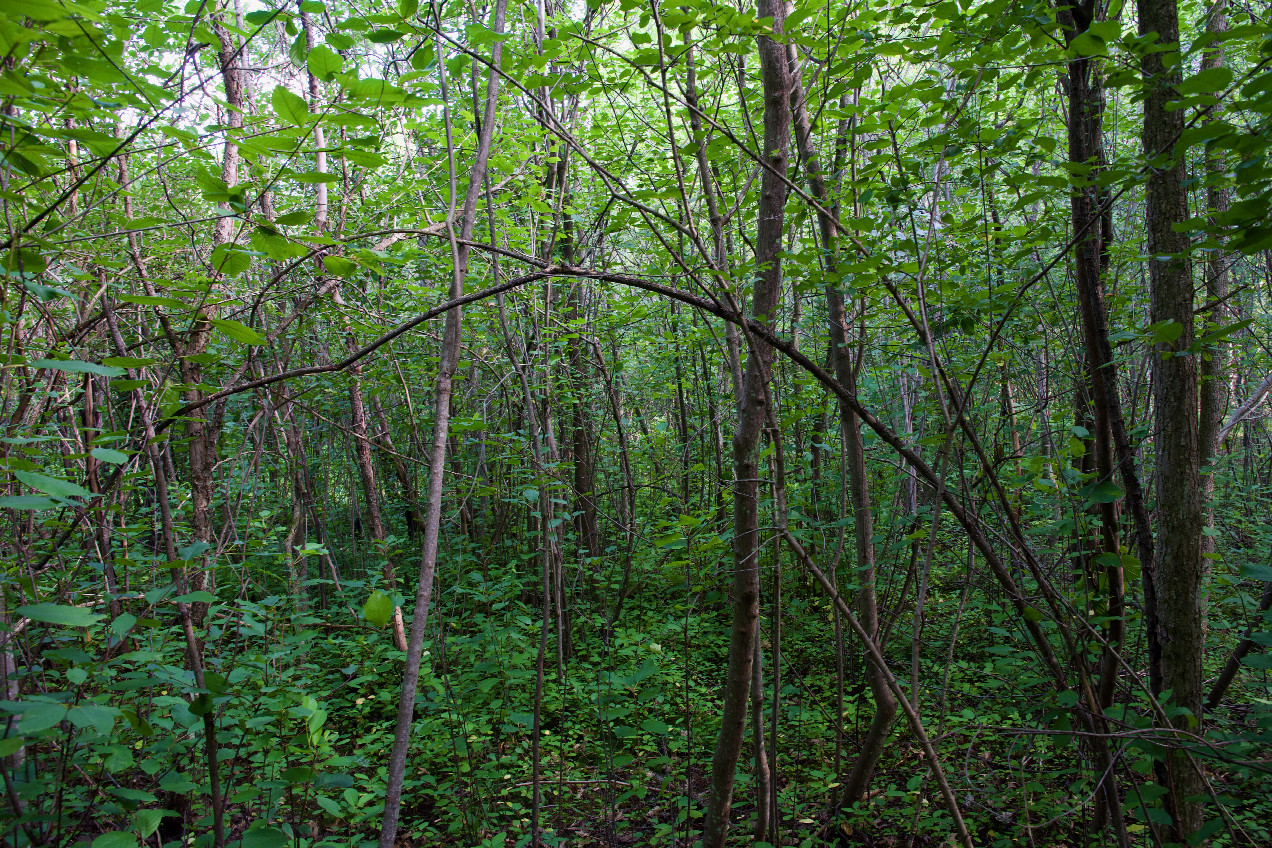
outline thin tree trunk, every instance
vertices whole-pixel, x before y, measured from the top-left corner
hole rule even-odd
[[[749,350],[739,398],[738,424],[732,440],[734,459],[733,617],[722,721],[713,757],[711,793],[705,814],[703,848],[722,848],[727,834],[736,770],[744,729],[758,612],[759,590],[758,553],[760,537],[758,521],[759,489],[759,443],[766,416],[766,391],[774,351],[769,344],[749,336]],[[784,46],[769,36],[758,37],[764,96],[764,153],[768,166],[762,175],[756,241],[756,275],[750,313],[771,327],[781,293],[781,256],[790,129],[790,74]],[[781,34],[786,5],[780,0],[759,0],[758,13],[761,18],[772,16],[774,31]]]
[[[392,437],[390,423],[377,394],[371,397],[371,407],[380,431],[378,440],[388,451],[405,503],[405,518],[409,534],[412,538],[417,532],[422,534],[425,522],[419,508],[416,485],[405,460],[398,453]]]
[[[1231,345],[1227,338],[1220,338],[1200,359],[1200,465],[1203,470],[1201,494],[1207,528],[1213,531],[1215,527],[1213,504],[1215,481],[1213,466],[1220,449],[1224,418],[1229,402],[1229,366],[1231,358]],[[1210,335],[1230,323],[1232,315],[1229,303],[1229,253],[1222,249],[1207,251],[1205,274],[1206,300],[1213,305],[1203,316],[1202,336]],[[1222,154],[1213,148],[1206,150],[1207,214],[1214,216],[1228,212],[1229,192],[1224,182],[1227,172],[1227,164]],[[1228,0],[1213,0],[1206,16],[1206,34],[1222,37],[1228,30]],[[1217,39],[1201,59],[1201,71],[1224,67],[1225,59],[1223,41]],[[1214,535],[1203,535],[1203,554],[1213,554],[1215,549]],[[1218,100],[1208,119],[1212,122],[1219,119],[1223,100]]]
[[[202,407],[187,418],[186,429],[190,470],[191,502],[191,524],[194,540],[209,549],[215,545],[211,509],[219,432],[219,419],[210,408]],[[227,128],[223,150],[221,178],[229,188],[238,185],[239,151],[233,135],[243,127],[246,75],[237,38],[228,31],[219,17],[214,15],[209,19],[217,40],[218,57],[225,96],[225,124]],[[182,379],[187,385],[198,386],[204,382],[202,366],[198,360],[209,344],[215,308],[204,304],[197,314],[181,349]],[[214,248],[232,241],[235,218],[227,202],[218,206],[222,215],[217,221],[213,236]],[[215,578],[207,554],[202,553],[192,576],[191,587],[196,590],[215,590]],[[196,602],[191,607],[194,626],[200,627],[208,609],[208,603]],[[191,387],[186,393],[187,403],[203,400],[203,390]],[[221,276],[214,271],[214,280]]]
[[[314,218],[314,229],[320,233],[326,229],[328,216],[328,185],[324,182],[317,182],[316,187]],[[315,149],[315,171],[320,174],[327,174],[327,158],[324,126],[319,121],[312,129]],[[298,4],[307,50],[314,50],[316,41],[310,15],[305,0],[298,0]],[[310,111],[316,114],[321,112],[321,90],[319,80],[312,72],[308,72],[307,76]]]
[[[587,387],[584,371],[586,364],[581,336],[587,307],[583,295],[584,281],[579,280],[572,286],[567,301],[566,321],[577,326],[567,344],[573,394],[571,435],[575,502],[575,528],[579,546],[591,557],[596,558],[602,555],[601,537],[598,527],[595,494],[595,470],[593,421],[586,395]],[[567,240],[567,250],[573,255],[573,243]]]
[[[753,840],[757,842],[768,841],[771,815],[771,787],[772,775],[766,750],[763,712],[764,708],[763,655],[761,632],[757,626],[755,633],[751,678],[751,721],[756,807],[756,817],[753,832]]]
[[[1100,192],[1093,179],[1104,164],[1101,136],[1104,93],[1098,70],[1091,58],[1077,57],[1068,63],[1068,136],[1069,158],[1073,164],[1093,166],[1090,183],[1075,188],[1071,194],[1071,219],[1075,240],[1074,261],[1086,351],[1087,376],[1092,402],[1095,470],[1098,482],[1111,482],[1115,470],[1110,415],[1119,387],[1108,335],[1106,310],[1101,271],[1106,248],[1101,225]],[[1116,499],[1104,496],[1098,503],[1102,554],[1098,557],[1084,557],[1089,572],[1100,566],[1105,577],[1104,599],[1109,620],[1100,670],[1098,695],[1102,709],[1111,706],[1117,679],[1117,654],[1124,637],[1124,590]],[[1059,17],[1069,41],[1084,33],[1093,21],[1094,1],[1059,10]]]
[[[176,538],[166,475],[154,425],[142,390],[137,388],[133,390],[134,402],[140,411],[146,437],[144,450],[150,463],[155,487],[154,495],[159,511],[164,552],[171,562],[178,559]],[[218,746],[216,734],[216,711],[209,702],[201,715],[213,829],[213,848],[224,848],[226,841],[223,794],[220,780]],[[195,623],[190,605],[179,601],[176,605],[185,641],[187,662],[196,686],[207,691],[202,658],[202,646],[195,633]],[[103,308],[111,338],[118,356],[127,356],[128,349],[116,322],[109,300],[103,300]],[[188,567],[178,571],[178,584],[187,584]],[[129,369],[127,376],[133,380],[137,375]]]
[[[421,667],[425,632],[439,547],[446,450],[453,377],[459,357],[461,322],[460,309],[447,311],[435,397],[435,418],[421,559],[392,749],[388,764],[383,825],[378,848],[394,848],[401,806],[406,762],[409,752],[416,694]],[[502,43],[498,38],[492,46],[491,69],[487,78],[485,109],[460,219],[460,233],[457,239],[453,227],[453,208],[448,212],[447,229],[452,255],[451,300],[462,296],[478,200],[483,188],[495,125]],[[452,204],[456,194],[456,171],[448,108],[445,114]],[[504,32],[506,0],[497,0],[492,13],[491,30],[498,35]],[[443,89],[445,85],[445,65],[443,61],[439,66]],[[439,38],[438,55],[443,55]]]
[[[873,521],[867,471],[859,420],[854,411],[841,401],[839,406],[854,523],[859,617],[872,639],[879,637]],[[845,779],[837,804],[852,804],[865,795],[891,729],[898,706],[880,670],[867,663],[866,677],[876,704],[869,730],[851,770]],[[844,296],[836,283],[826,287],[831,365],[839,382],[855,394],[857,390],[857,373],[849,353]],[[800,78],[793,74],[791,101],[796,143],[812,196],[825,206],[827,192],[811,136],[812,129]],[[818,219],[820,236],[829,262],[838,264],[838,231],[832,219],[819,210]],[[793,48],[788,61],[795,65]]]
[[[783,537],[800,562],[818,582],[849,625],[866,651],[868,661],[880,669],[889,688],[905,716],[939,787],[948,812],[952,816],[958,840],[966,848],[973,848],[972,839],[964,821],[953,790],[944,774],[938,753],[924,727],[920,716],[910,703],[895,676],[888,670],[885,658],[879,646],[843,599],[838,590],[789,531],[783,531]]]

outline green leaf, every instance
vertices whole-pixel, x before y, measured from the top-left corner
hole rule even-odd
[[[213,249],[210,260],[213,268],[219,274],[226,276],[235,276],[244,272],[251,266],[251,255],[232,244],[221,244]]]
[[[284,848],[290,843],[290,839],[279,829],[271,827],[260,827],[246,831],[243,836],[241,844],[242,848]]]
[[[338,256],[323,256],[322,262],[327,271],[337,276],[344,277],[351,277],[357,270],[357,264],[346,258]]]
[[[1080,493],[1093,503],[1113,503],[1123,496],[1124,492],[1117,484],[1110,480],[1105,480],[1080,488]]]
[[[168,772],[160,779],[159,784],[160,788],[168,792],[181,793],[187,793],[200,789],[198,784],[190,780],[180,772]]]
[[[312,768],[305,766],[297,766],[285,770],[282,774],[282,779],[292,784],[306,783],[312,781],[314,774]]]
[[[298,210],[281,215],[275,218],[275,223],[286,226],[290,226],[301,225],[309,222],[313,217],[313,213],[303,210]]]
[[[388,623],[393,611],[392,599],[385,593],[377,589],[370,596],[364,606],[364,615],[369,622],[378,627],[383,627]]]
[[[59,503],[50,498],[31,495],[23,495],[21,496],[8,496],[0,497],[0,508],[7,508],[23,510],[40,510],[61,507]]]
[[[1249,654],[1241,660],[1242,664],[1252,668],[1263,670],[1272,670],[1272,654]]]
[[[92,848],[137,848],[138,844],[137,838],[134,834],[117,831],[113,831],[102,834],[92,841]]]
[[[47,303],[60,297],[68,297],[74,299],[73,295],[63,289],[55,287],[45,286],[29,280],[23,280],[24,287],[38,298],[42,303]]]
[[[100,461],[118,465],[122,465],[128,463],[129,457],[127,454],[117,450],[102,448],[95,448],[90,451],[92,456]]]
[[[307,59],[307,67],[310,73],[319,79],[326,81],[331,81],[335,75],[341,72],[343,68],[343,58],[337,53],[325,45],[320,44],[310,50]]]
[[[214,603],[218,598],[212,593],[203,590],[199,590],[186,594],[172,598],[172,602],[189,603]]]
[[[1224,65],[1203,70],[1185,80],[1179,87],[1180,94],[1191,95],[1217,93],[1227,88],[1233,80],[1233,71]]]
[[[1208,334],[1197,340],[1196,345],[1203,346],[1211,344],[1232,334],[1248,327],[1253,323],[1255,319],[1250,318],[1227,325],[1216,330]]]
[[[282,123],[294,126],[303,126],[308,124],[313,116],[310,114],[308,104],[303,98],[289,90],[284,86],[280,85],[275,87],[271,96],[271,102],[275,111]]]
[[[1153,344],[1170,344],[1174,342],[1182,335],[1184,328],[1182,324],[1173,320],[1169,320],[1150,325],[1147,329]]]
[[[210,712],[214,706],[212,696],[207,692],[199,694],[190,704],[189,709],[190,713],[197,716],[203,716]]]
[[[395,42],[403,37],[403,33],[392,29],[384,28],[379,28],[367,34],[366,38],[373,43],[382,44]]]
[[[5,13],[11,17],[28,17],[33,21],[48,22],[62,20],[70,15],[70,10],[50,0],[5,0]]]
[[[53,604],[49,603],[40,603],[33,605],[18,607],[18,613],[34,621],[64,626],[83,627],[90,626],[105,617],[82,607]]]
[[[250,345],[264,345],[267,340],[254,330],[237,321],[226,319],[212,319],[212,323],[222,334],[235,341]]]
[[[40,701],[42,702],[24,702],[20,704],[21,708],[22,718],[17,731],[21,734],[31,734],[54,727],[65,718],[67,711],[67,705]]]
[[[187,304],[180,300],[175,298],[164,296],[132,295],[120,295],[117,299],[122,302],[132,303],[140,305],[163,306],[170,308],[184,310],[189,308]]]
[[[109,736],[116,720],[120,713],[118,709],[97,704],[85,703],[70,709],[66,717],[72,724],[81,729],[91,727],[103,736]]]
[[[146,839],[155,833],[159,826],[163,817],[175,817],[177,813],[166,809],[143,809],[135,811],[134,822],[135,830],[142,839]]]
[[[1108,48],[1103,38],[1088,32],[1079,35],[1070,42],[1069,46],[1078,56],[1108,56]]]
[[[334,818],[343,818],[341,807],[337,802],[324,796],[317,796],[313,799],[322,809]]]
[[[1030,623],[1037,623],[1043,621],[1043,615],[1039,610],[1031,606],[1026,606],[1023,611],[1023,616],[1026,621]]]
[[[109,377],[117,377],[126,374],[125,369],[95,363],[72,360],[61,360],[39,359],[29,363],[30,367],[49,370],[56,370],[71,373],[89,373]]]
[[[1243,578],[1264,582],[1272,582],[1272,566],[1256,563],[1247,563],[1241,567],[1241,574]]]
[[[15,736],[0,740],[0,757],[6,757],[12,755],[22,748],[26,741],[23,737]]]
[[[91,499],[98,496],[80,486],[65,480],[34,472],[22,471],[15,471],[14,475],[18,480],[27,485],[54,497],[66,499],[75,498]]]

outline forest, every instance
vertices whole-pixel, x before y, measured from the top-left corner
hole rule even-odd
[[[541,848],[552,846],[1060,848],[1272,845],[1272,10],[1266,0],[118,0],[0,0],[0,841],[8,848]]]

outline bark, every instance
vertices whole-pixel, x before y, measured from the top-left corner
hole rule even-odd
[[[762,664],[763,656],[761,633],[757,627],[755,634],[751,676],[751,721],[752,741],[755,775],[756,816],[752,837],[755,842],[767,841],[771,816],[772,782],[773,777],[766,749],[763,713],[764,707],[764,688]]]
[[[727,834],[736,767],[744,731],[759,602],[759,443],[767,412],[766,390],[773,357],[773,346],[751,335],[739,402],[738,422],[732,441],[734,463],[733,616],[722,722],[712,762],[712,784],[704,823],[703,848],[722,848]],[[772,327],[781,291],[781,258],[789,141],[791,80],[784,46],[769,36],[758,37],[764,97],[764,137],[762,153],[769,164],[762,176],[755,247],[756,271],[750,314],[759,322]],[[786,10],[782,0],[759,0],[758,16],[772,17],[775,32],[781,32]]]
[[[1221,443],[1235,427],[1254,411],[1272,389],[1272,374],[1269,374],[1256,388],[1247,399],[1232,412],[1218,434],[1216,439]]]
[[[374,543],[376,553],[381,553],[387,535],[382,515],[375,464],[369,432],[370,425],[362,388],[362,370],[360,364],[349,368],[349,395],[351,414],[350,430],[354,439],[355,458],[365,502],[365,528]],[[396,587],[396,576],[390,559],[386,556],[384,576],[390,588]],[[351,336],[348,341],[350,350],[356,346]]]
[[[594,427],[586,395],[587,383],[584,372],[586,363],[581,335],[585,307],[583,295],[583,284],[580,280],[570,291],[567,301],[567,322],[577,326],[567,344],[573,393],[572,403],[571,450],[573,465],[573,486],[576,500],[574,525],[580,547],[592,558],[600,557],[602,552],[601,538],[598,526],[595,493]],[[570,240],[566,249],[572,254],[574,248]]]
[[[1185,110],[1170,109],[1182,81],[1177,2],[1173,0],[1137,0],[1140,35],[1153,36],[1153,49],[1145,51],[1141,59],[1145,90],[1142,142],[1146,158],[1152,163],[1146,186],[1146,223],[1150,294],[1150,319],[1154,324],[1177,323],[1180,332],[1176,341],[1154,344],[1152,362],[1154,401],[1158,532],[1154,580],[1159,606],[1162,688],[1172,693],[1172,706],[1188,710],[1192,715],[1176,714],[1172,722],[1183,730],[1198,731],[1202,712],[1202,666],[1204,631],[1201,603],[1203,506],[1201,497],[1198,380],[1197,357],[1180,354],[1194,343],[1193,281],[1187,234],[1174,228],[1188,219],[1185,162],[1173,154],[1175,142],[1184,129]],[[1171,838],[1180,842],[1202,825],[1202,805],[1188,799],[1204,790],[1202,778],[1184,750],[1172,749],[1165,762],[1169,776],[1168,809],[1173,819]]]

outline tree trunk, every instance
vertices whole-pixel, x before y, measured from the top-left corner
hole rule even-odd
[[[1091,58],[1077,57],[1068,63],[1068,143],[1070,163],[1093,166],[1089,182],[1071,189],[1071,220],[1075,241],[1074,264],[1086,352],[1087,377],[1090,388],[1096,483],[1111,482],[1115,470],[1110,410],[1117,403],[1118,383],[1108,332],[1102,273],[1105,253],[1100,205],[1101,194],[1093,179],[1105,165],[1102,142],[1103,88],[1098,69]],[[1124,638],[1124,580],[1121,562],[1116,498],[1101,498],[1097,508],[1100,521],[1100,556],[1083,556],[1088,574],[1100,571],[1105,578],[1102,591],[1100,581],[1092,580],[1094,598],[1105,600],[1105,609],[1094,613],[1110,617],[1100,669],[1098,694],[1101,708],[1107,709],[1112,703],[1118,668],[1118,653]],[[1070,42],[1089,29],[1095,9],[1093,1],[1059,10],[1058,17]]]
[[[845,441],[845,462],[848,470],[850,502],[853,512],[857,578],[859,583],[858,606],[861,624],[874,640],[879,636],[873,521],[867,469],[858,416],[842,401],[839,406],[841,428]],[[856,760],[844,781],[837,803],[851,805],[866,793],[896,715],[897,704],[880,669],[867,662],[866,675],[875,703],[875,713]],[[848,349],[847,322],[843,292],[833,283],[826,287],[831,365],[838,381],[854,394],[857,390],[857,374]],[[799,76],[792,74],[792,108],[796,143],[813,197],[825,206],[827,193],[811,137],[811,123]],[[838,264],[838,230],[830,216],[818,211],[820,237],[829,262]],[[795,56],[792,48],[789,59],[793,69]]]
[[[769,344],[749,336],[749,352],[742,382],[738,420],[732,443],[734,459],[733,617],[722,722],[713,757],[711,793],[705,816],[703,848],[722,848],[727,834],[735,773],[745,726],[759,599],[759,443],[766,416],[766,385],[770,377],[773,349]],[[771,327],[781,292],[781,252],[787,187],[785,182],[790,134],[790,75],[784,45],[767,36],[758,37],[764,96],[764,154],[766,166],[762,175],[756,241],[756,274],[750,314]],[[775,32],[781,33],[786,7],[780,0],[759,0],[758,16],[772,17]]]
[[[1137,0],[1140,34],[1154,37],[1153,48],[1144,52],[1142,62],[1145,90],[1142,142],[1146,158],[1153,163],[1146,183],[1146,221],[1151,323],[1178,327],[1176,340],[1154,344],[1152,362],[1154,396],[1158,535],[1154,578],[1159,606],[1162,688],[1172,693],[1171,705],[1188,710],[1192,715],[1175,714],[1175,726],[1197,733],[1202,713],[1202,666],[1204,631],[1201,603],[1203,503],[1201,498],[1198,379],[1197,356],[1179,355],[1194,343],[1193,281],[1187,234],[1174,228],[1188,219],[1185,162],[1173,154],[1175,142],[1184,129],[1185,110],[1169,108],[1182,81],[1177,0]],[[1180,842],[1202,825],[1201,803],[1187,799],[1202,792],[1204,782],[1186,753],[1176,748],[1167,753],[1168,809],[1173,819],[1171,839]]]
[[[186,423],[191,493],[191,525],[195,542],[205,546],[204,551],[214,546],[211,506],[219,435],[219,420],[210,407],[201,407],[189,416]],[[246,74],[237,37],[231,34],[216,15],[209,19],[217,39],[218,56],[226,103],[225,124],[227,128],[222,159],[222,179],[232,190],[238,183],[239,151],[232,135],[243,127]],[[187,385],[196,386],[203,384],[202,366],[196,358],[207,349],[216,308],[205,305],[200,309],[182,346],[182,379]],[[221,203],[213,237],[214,248],[232,241],[235,218],[228,203]],[[208,557],[204,553],[192,573],[191,588],[197,590],[215,590],[215,573],[211,571]],[[200,627],[208,609],[208,603],[196,602],[190,606],[194,624]],[[201,402],[204,392],[198,388],[189,388],[186,393],[187,402]],[[221,275],[214,268],[213,279],[218,281]]]
[[[1224,338],[1217,340],[1209,350],[1203,352],[1200,365],[1200,465],[1204,472],[1202,479],[1202,503],[1206,512],[1205,523],[1212,531],[1215,526],[1213,508],[1215,484],[1213,465],[1221,445],[1224,419],[1230,398],[1228,369],[1231,358],[1231,343]],[[1205,272],[1206,299],[1210,308],[1203,315],[1202,336],[1214,333],[1232,321],[1232,310],[1229,304],[1229,254],[1224,249],[1208,251]],[[1212,217],[1227,212],[1229,207],[1229,192],[1224,182],[1227,172],[1227,164],[1222,154],[1211,147],[1206,156],[1207,210]],[[1207,14],[1206,33],[1220,37],[1228,31],[1228,0],[1214,0]],[[1223,41],[1218,41],[1202,56],[1201,71],[1223,67],[1225,60]],[[1214,536],[1207,535],[1202,538],[1203,553],[1215,553]],[[1223,103],[1219,99],[1209,117],[1211,121],[1218,120]]]
[[[456,308],[447,312],[435,396],[435,418],[421,559],[409,636],[403,682],[386,782],[385,809],[379,848],[394,848],[401,805],[406,762],[409,751],[415,702],[422,661],[424,638],[438,553],[452,382],[459,358],[461,322],[460,310]],[[483,188],[495,125],[502,43],[497,39],[492,47],[491,69],[488,75],[484,114],[460,219],[460,233],[457,239],[451,220],[454,214],[448,214],[447,227],[452,254],[452,275],[450,294],[452,300],[462,296],[478,200]],[[452,200],[456,195],[456,169],[450,135],[450,119],[448,109],[445,113]],[[506,0],[498,0],[492,12],[491,28],[496,35],[504,32]],[[444,62],[439,65],[445,92]]]

